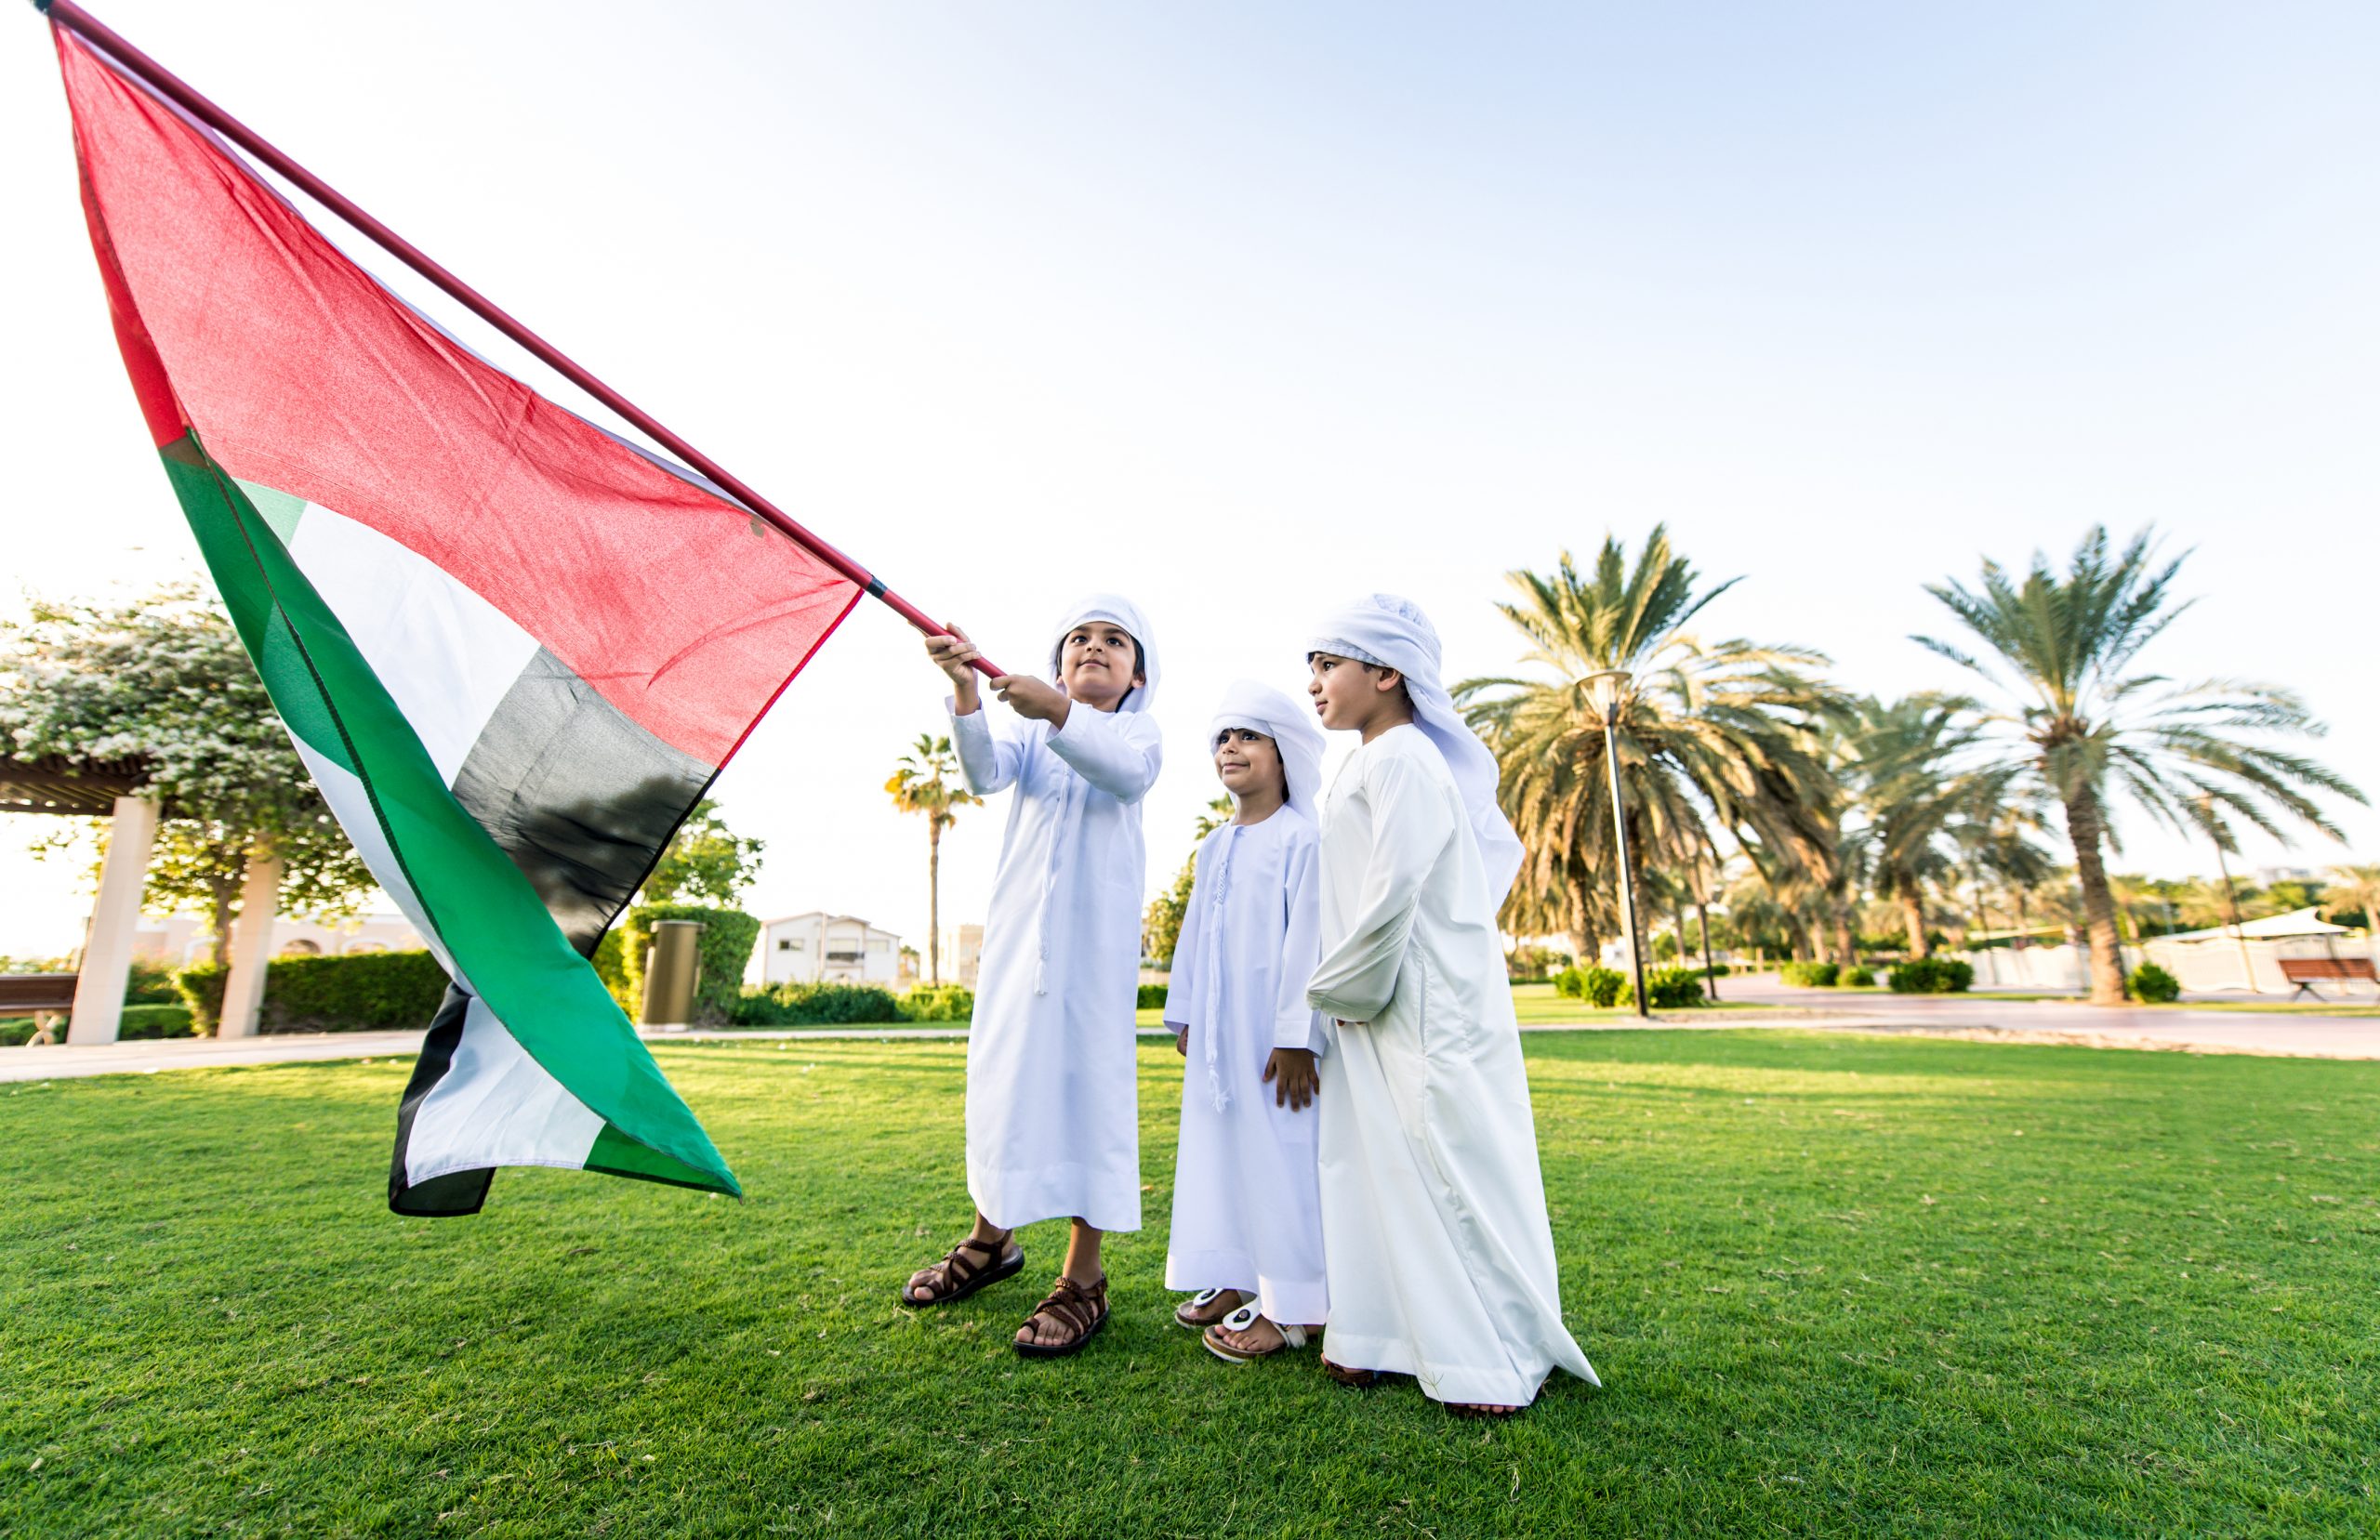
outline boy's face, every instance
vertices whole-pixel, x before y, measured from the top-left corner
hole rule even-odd
[[[1266,791],[1286,800],[1285,773],[1275,739],[1249,729],[1224,729],[1215,742],[1214,761],[1219,778],[1235,798],[1243,801],[1251,794],[1263,795]]]
[[[1128,632],[1108,622],[1091,621],[1073,628],[1064,638],[1060,649],[1060,681],[1069,698],[1102,711],[1113,711],[1130,690],[1145,682],[1134,667],[1139,649]]]
[[[1311,656],[1309,693],[1316,703],[1322,725],[1331,731],[1361,730],[1388,704],[1392,694],[1402,682],[1402,676],[1394,671],[1371,669],[1354,660],[1318,652]]]

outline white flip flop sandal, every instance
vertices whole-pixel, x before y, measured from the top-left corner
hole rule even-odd
[[[1244,1365],[1289,1349],[1304,1348],[1309,1336],[1302,1326],[1272,1323],[1283,1339],[1279,1346],[1263,1352],[1250,1353],[1233,1348],[1220,1341],[1215,1334],[1220,1330],[1246,1332],[1262,1317],[1259,1306],[1250,1304],[1235,1310],[1219,1323],[1201,1334],[1201,1340],[1210,1353],[1227,1363]]]
[[[1185,1312],[1202,1310],[1210,1306],[1224,1293],[1235,1291],[1220,1288],[1211,1288],[1200,1292],[1178,1307],[1173,1315],[1174,1323],[1179,1326],[1195,1331],[1203,1331],[1213,1323],[1194,1321],[1186,1318]]]

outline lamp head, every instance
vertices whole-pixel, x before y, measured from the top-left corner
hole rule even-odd
[[[1580,682],[1584,684],[1600,718],[1607,723],[1615,719],[1618,706],[1625,697],[1633,676],[1630,671],[1622,669],[1609,669],[1584,676]]]

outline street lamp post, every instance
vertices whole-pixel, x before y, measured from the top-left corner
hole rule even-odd
[[[1614,669],[1585,676],[1584,682],[1603,725],[1606,765],[1612,800],[1620,885],[1634,987],[1634,1006],[1639,1018],[1649,1018],[1641,943],[1625,824],[1624,802],[1616,750],[1616,725],[1620,707],[1632,677],[1630,671]]]

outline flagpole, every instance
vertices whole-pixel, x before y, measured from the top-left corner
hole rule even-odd
[[[394,257],[727,492],[754,512],[929,637],[949,630],[887,586],[869,571],[811,531],[433,260],[70,0],[33,0],[34,7],[52,20],[100,47],[126,71],[291,182]],[[979,656],[972,665],[985,677],[999,677],[1001,672]]]

